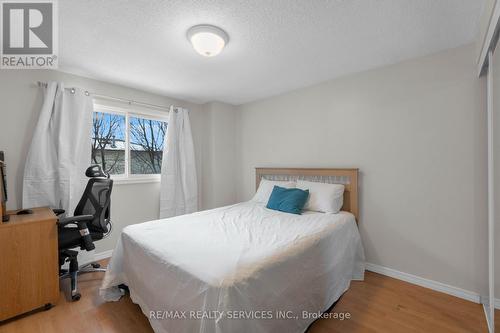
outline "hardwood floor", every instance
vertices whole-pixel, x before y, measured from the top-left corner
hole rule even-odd
[[[333,309],[336,312],[351,312],[352,320],[323,320],[315,322],[311,328],[311,332],[319,333],[350,332],[477,332],[487,332],[487,325],[482,306],[468,301],[381,275],[367,271],[364,282],[353,282],[350,288]]]
[[[310,328],[308,333],[363,332],[487,332],[483,311],[480,305],[367,271],[364,282],[353,282],[348,292],[341,298],[332,311],[350,313],[351,319],[340,320],[332,318],[318,320]],[[80,290],[83,298],[77,302],[69,302],[61,291],[59,304],[52,309],[31,314],[8,322],[0,326],[0,333],[24,332],[35,333],[44,333],[61,332],[70,333],[90,332],[94,333],[109,332],[123,332],[127,333],[152,332],[150,325],[138,306],[132,303],[129,297],[124,297],[118,302],[104,303],[97,294],[103,274],[99,273],[80,276]],[[65,291],[69,288],[66,282],[62,287]],[[497,322],[500,322],[500,314],[496,313]]]

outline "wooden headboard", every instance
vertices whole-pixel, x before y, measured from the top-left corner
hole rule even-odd
[[[345,187],[343,205],[342,210],[350,212],[356,217],[356,221],[358,221],[359,214],[358,199],[358,169],[354,168],[345,169],[325,168],[264,168],[258,167],[256,170],[256,190],[258,187],[262,178],[273,180],[295,180],[299,179],[303,180],[330,183],[343,184]]]

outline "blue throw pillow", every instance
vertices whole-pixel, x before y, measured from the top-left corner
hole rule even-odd
[[[309,190],[304,190],[296,188],[286,188],[275,186],[274,187],[266,207],[270,209],[281,211],[294,214],[301,214],[301,212],[306,203],[309,196]]]

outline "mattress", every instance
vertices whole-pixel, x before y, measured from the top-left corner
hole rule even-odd
[[[124,228],[110,261],[100,292],[106,301],[114,301],[120,298],[119,283],[128,285],[132,300],[140,306],[155,331],[172,333],[183,332],[217,333],[230,332],[304,332],[318,314],[328,309],[348,288],[351,280],[362,280],[364,275],[364,253],[354,216],[346,211],[338,214],[310,213],[295,215],[267,209],[264,205],[250,201],[234,205],[191,214],[133,225]]]

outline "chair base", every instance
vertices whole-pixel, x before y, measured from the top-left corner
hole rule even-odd
[[[81,294],[78,291],[78,275],[90,273],[102,272],[106,272],[106,268],[101,268],[99,263],[95,262],[88,263],[78,267],[77,257],[76,259],[77,253],[76,251],[70,251],[75,253],[68,253],[69,251],[65,253],[70,255],[66,257],[69,259],[69,270],[61,269],[59,275],[59,279],[62,280],[67,278],[71,278],[71,301],[77,301],[81,298]]]

